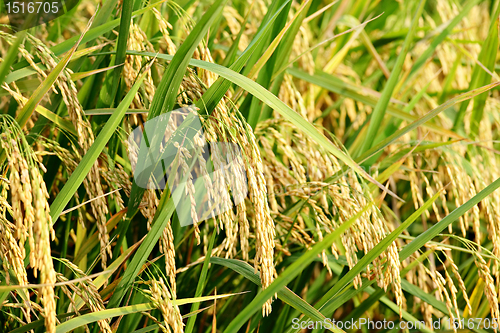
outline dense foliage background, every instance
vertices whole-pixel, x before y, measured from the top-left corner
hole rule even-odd
[[[237,332],[362,331],[458,331],[491,332],[500,325],[499,292],[500,283],[500,146],[500,104],[498,87],[499,1],[422,0],[418,1],[228,0],[202,1],[84,0],[66,14],[45,24],[17,32],[10,28],[8,17],[2,14],[0,33],[0,263],[0,330],[8,332]],[[182,228],[174,200],[176,194],[192,201],[201,192],[194,179],[208,177],[204,166],[190,168],[191,153],[182,142],[168,171],[187,183],[179,192],[138,186],[132,175],[138,157],[129,155],[129,133],[161,115],[182,107],[201,119],[206,141],[236,144],[242,154],[241,167],[212,178],[201,201],[216,196],[238,203],[213,217]],[[395,322],[395,327],[361,326],[357,329],[322,324],[362,320]],[[400,329],[399,322],[426,323],[415,327]],[[215,154],[207,162],[218,166],[222,160]],[[180,123],[172,123],[171,133],[181,130]],[[242,187],[248,188],[248,195],[238,200]],[[189,213],[197,221],[196,206]]]

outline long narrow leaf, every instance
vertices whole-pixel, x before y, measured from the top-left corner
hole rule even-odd
[[[56,327],[56,333],[66,333],[84,325],[105,319],[140,312],[142,312],[154,309],[153,305],[149,303],[145,304],[140,304],[104,310],[83,315],[69,320],[61,324]],[[196,302],[202,302],[225,298],[238,294],[225,294],[223,295],[209,296],[193,298],[171,300],[173,304],[179,306]]]
[[[400,253],[400,260],[404,260],[414,253],[428,241],[429,241],[435,237],[452,223],[456,221],[461,216],[478,203],[496,190],[500,185],[500,178],[499,178],[461,206],[458,207],[440,221],[413,240],[410,244],[406,245]]]
[[[50,215],[54,224],[59,217],[60,214],[85,178],[107,143],[122,120],[125,113],[131,104],[134,97],[146,75],[145,71],[138,79],[117,108],[115,113],[108,120],[96,139],[66,183],[50,207]]]
[[[284,271],[278,278],[271,283],[272,284],[255,297],[250,304],[246,306],[228,326],[224,332],[228,333],[237,332],[254,313],[260,310],[264,303],[276,293],[283,288],[299,274],[303,268],[311,263],[321,252],[332,244],[345,231],[356,221],[358,220],[367,209],[371,207],[371,204],[369,204],[352,217],[343,223],[331,233],[323,238],[323,240],[317,244],[310,250],[304,254]],[[339,330],[334,329],[334,331],[339,332]]]
[[[295,309],[315,320],[319,321],[323,321],[326,317],[311,305],[304,300],[287,287],[286,287],[277,292],[278,298]],[[261,281],[259,275],[254,272],[254,268],[247,263],[239,260],[214,257],[211,257],[210,262],[227,267],[235,271],[259,286],[261,286]]]

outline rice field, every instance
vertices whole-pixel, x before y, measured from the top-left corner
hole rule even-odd
[[[53,4],[65,13],[44,16],[44,24],[29,15],[6,15],[21,2],[3,1],[0,19],[0,332],[94,333],[99,332],[247,333],[254,332],[496,332],[500,327],[500,80],[499,75],[500,1],[460,0],[303,0],[150,0],[85,0]]]

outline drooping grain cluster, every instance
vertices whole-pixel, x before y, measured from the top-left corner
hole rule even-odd
[[[150,289],[145,291],[146,295],[150,298],[154,306],[160,310],[163,318],[163,322],[157,321],[162,331],[166,333],[182,333],[184,324],[183,324],[181,315],[178,306],[172,303],[173,298],[162,278],[160,277],[158,281],[154,279],[150,281]]]
[[[211,181],[203,167],[197,170],[197,175],[206,179],[209,204],[215,204],[215,211],[223,212],[216,217],[216,227],[224,230],[226,237],[222,244],[213,251],[218,255],[225,253],[225,257],[234,257],[237,253],[237,245],[239,241],[243,258],[248,260],[250,228],[247,218],[248,205],[253,205],[255,235],[257,252],[254,261],[256,270],[260,271],[263,288],[268,287],[275,277],[274,260],[274,229],[266,198],[266,191],[263,168],[260,153],[254,144],[255,140],[252,131],[241,119],[238,110],[229,112],[230,108],[223,99],[209,119],[204,120],[204,135],[208,143],[214,145],[218,142],[227,142],[234,143],[241,147],[246,161],[238,161],[232,165],[240,165],[244,167],[245,173],[241,174],[242,169],[237,167],[228,173],[214,172]],[[197,75],[189,67],[180,88],[179,105],[188,105],[201,97],[207,86],[211,85],[216,80],[216,76],[209,71],[199,70]],[[156,11],[152,11],[158,20],[165,44],[166,52],[170,54],[175,53],[176,48],[169,36],[169,23]],[[163,252],[168,248],[167,271],[175,272],[173,257],[175,253],[171,244],[170,230],[166,230],[161,241]],[[220,153],[220,149],[211,149],[211,157],[215,170],[222,170],[227,163]],[[200,45],[196,50],[193,57],[206,61],[213,62],[209,49],[204,45]],[[192,181],[188,178],[186,188],[187,193],[193,203],[195,193]],[[241,195],[246,187],[245,179],[248,179],[248,189],[250,193],[250,202],[245,204]],[[195,234],[199,244],[201,240],[200,232],[195,221]],[[236,204],[235,212],[228,206],[231,201],[231,194]],[[270,300],[263,309],[264,313],[270,313]],[[194,221],[198,220],[193,206],[191,214]],[[224,184],[232,184],[236,186],[231,192]],[[203,236],[206,245],[208,229],[204,229]],[[236,133],[229,133],[228,128],[237,128]],[[203,155],[196,156],[201,160],[200,165],[204,165]],[[218,198],[220,205],[215,202],[210,202],[211,198]],[[187,156],[182,155],[180,160],[183,167],[183,161]],[[176,278],[169,273],[171,282]],[[171,131],[176,130],[173,122]],[[190,176],[186,171],[184,166],[184,174]]]
[[[440,199],[432,204],[432,211],[427,211],[423,217],[424,222],[439,221],[451,212],[454,208],[462,205],[498,178],[498,154],[493,145],[498,135],[498,110],[497,93],[486,99],[484,112],[490,116],[483,117],[475,142],[467,141],[455,142],[440,148],[428,149],[422,153],[410,155],[406,161],[407,171],[399,173],[400,178],[409,180],[414,207],[418,207],[440,190]],[[489,239],[492,244],[492,253],[499,259],[500,238],[498,226],[500,195],[495,191],[459,218],[457,223],[449,226],[448,233],[455,233],[459,230],[462,237],[474,240],[475,246],[476,266],[484,281],[490,281],[491,290],[488,299],[492,316],[494,319],[498,302],[493,301],[493,291],[498,292],[500,260],[492,260],[486,265],[481,253],[481,246]],[[473,67],[460,59],[476,60],[481,48],[478,44],[470,43],[460,45],[453,43],[444,43],[436,48],[437,62],[427,62],[413,80],[414,86],[407,85],[393,97],[404,98],[412,91],[418,91],[428,86],[427,91],[440,91],[445,83],[454,89],[468,89]],[[434,281],[428,283],[431,288],[425,286],[424,291],[437,288],[440,297],[447,305],[451,316],[459,318],[455,299],[456,287],[452,285],[450,276],[447,270],[441,271],[436,268],[435,258],[432,254],[430,259],[432,271],[421,272],[419,281]],[[477,6],[457,25],[455,38],[467,40],[485,40],[488,33],[487,25],[479,22],[490,21],[489,11],[485,4]],[[415,138],[429,142],[442,142],[451,139],[445,132],[420,128],[416,135],[409,133],[403,137],[404,142],[412,143]],[[438,0],[436,9],[443,20],[448,20],[458,15],[460,9],[453,3]],[[445,267],[451,267],[470,314],[471,310],[465,286],[451,255],[446,255]],[[413,113],[418,116],[422,116],[430,109],[435,108],[442,102],[432,98],[423,98],[414,108]],[[471,115],[475,103],[470,102],[462,126],[468,136],[473,137],[471,130]],[[445,114],[441,113],[435,119],[443,129],[451,129],[454,125]],[[428,43],[421,43],[415,47],[416,56],[428,48]],[[422,304],[426,313],[429,320],[431,306]],[[431,26],[437,26],[430,18],[426,18]],[[398,149],[398,145],[391,145],[389,150]],[[486,226],[487,234],[482,231],[482,225]],[[492,80],[498,80],[497,75],[493,73]],[[442,75],[435,76],[441,69]],[[443,244],[448,244],[448,240],[444,239]],[[404,120],[400,126],[406,126]],[[447,292],[443,287],[448,285]]]
[[[55,332],[56,320],[56,304],[53,285],[56,281],[56,276],[51,255],[51,241],[56,237],[52,228],[52,220],[49,213],[48,194],[40,169],[46,171],[27,142],[21,130],[11,117],[3,114],[0,118],[0,126],[2,133],[0,144],[8,159],[9,177],[9,190],[11,197],[11,212],[15,225],[15,234],[12,233],[12,225],[6,221],[2,225],[2,229],[6,231],[0,235],[3,245],[0,249],[8,262],[4,262],[4,267],[10,267],[14,270],[18,283],[26,285],[27,281],[26,271],[24,267],[24,259],[28,255],[25,251],[25,242],[28,240],[30,250],[29,255],[29,262],[35,276],[40,276],[40,280],[44,285],[40,290],[40,295],[43,308],[42,313],[45,319],[45,325],[48,332]],[[29,296],[24,300],[27,321],[29,321]]]
[[[75,301],[82,300],[89,307],[92,312],[98,312],[104,310],[105,308],[103,301],[97,289],[92,280],[84,280],[77,284],[73,283],[66,285],[62,285],[61,288],[71,301],[71,305],[68,311],[74,311],[78,313],[79,307]],[[61,259],[61,262],[73,272],[78,279],[86,277],[86,275],[77,265],[66,259]],[[112,331],[108,320],[98,320],[98,324],[102,332],[111,333]],[[69,280],[63,275],[58,273],[57,277],[60,282],[66,282]]]
[[[363,186],[350,170],[335,183],[324,182],[329,175],[345,172],[335,157],[319,148],[291,125],[283,120],[273,120],[262,124],[257,131],[257,137],[264,151],[264,161],[267,171],[267,183],[272,212],[280,222],[277,226],[277,235],[285,236],[292,229],[290,242],[298,241],[310,247],[315,241],[321,241],[324,233],[329,233],[362,209],[373,199],[365,198]],[[339,244],[334,244],[331,249],[334,255],[345,254],[350,267],[354,267],[358,260],[357,251],[367,253],[391,231],[377,208],[371,207],[342,237],[343,252],[338,249]],[[398,305],[403,306],[404,300],[401,288],[399,256],[397,244],[393,243],[368,269],[367,275],[374,275],[379,285],[385,289],[391,286],[396,294]],[[303,202],[302,211],[291,218],[283,219],[288,197],[295,203]],[[305,216],[313,214],[316,218],[316,224],[312,227]],[[361,276],[355,278],[355,286],[361,285]],[[327,267],[327,255],[323,253],[323,262]],[[384,263],[388,269],[382,274]],[[278,154],[283,157],[281,162],[277,159]],[[277,147],[277,151],[273,151],[272,146]],[[287,244],[281,246],[286,248]]]
[[[56,93],[60,93],[67,109],[70,118],[78,134],[77,139],[81,149],[76,149],[77,155],[85,154],[94,141],[94,135],[90,124],[88,120],[85,116],[80,102],[77,95],[78,93],[76,85],[71,78],[72,70],[65,68],[63,72],[57,79],[55,84],[51,89]],[[102,262],[103,268],[106,267],[107,255],[111,256],[111,249],[109,245],[109,237],[105,226],[107,221],[108,208],[106,200],[103,197],[104,194],[98,164],[95,164],[92,168],[84,182],[85,187],[90,198],[93,198],[91,205],[93,213],[96,219],[100,234],[99,234],[102,251]],[[43,42],[34,36],[27,34],[27,40],[35,51],[35,55],[39,57],[43,65],[47,68],[47,72],[41,69],[34,61],[34,56],[23,47],[20,47],[21,54],[30,64],[33,69],[44,79],[57,65],[58,59]],[[4,86],[18,102],[22,107],[27,101],[17,90],[17,93],[4,84]]]

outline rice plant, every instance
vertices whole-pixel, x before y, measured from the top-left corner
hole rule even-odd
[[[31,15],[15,16],[8,11],[22,3],[3,1],[0,31],[0,326],[1,332],[206,332],[492,332],[500,329],[500,136],[499,51],[500,1],[458,0],[409,1],[237,0],[111,0],[56,3],[56,9],[66,11],[37,22]]]

